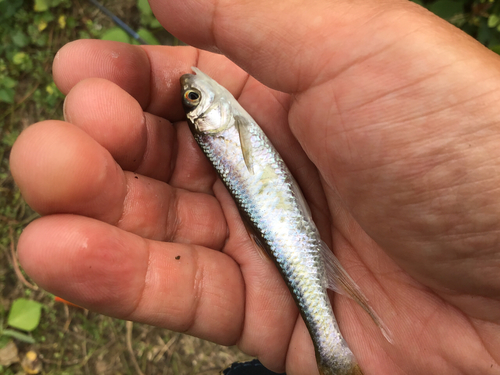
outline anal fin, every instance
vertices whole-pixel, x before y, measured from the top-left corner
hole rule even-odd
[[[369,303],[366,297],[358,286],[345,270],[333,253],[323,241],[321,251],[325,266],[328,284],[328,288],[340,294],[348,296],[360,305],[368,314],[379,328],[386,339],[391,343],[393,342],[391,332],[372,308]]]

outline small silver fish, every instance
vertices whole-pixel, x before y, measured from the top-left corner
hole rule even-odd
[[[214,167],[234,199],[256,242],[262,246],[274,261],[290,290],[306,324],[314,344],[319,372],[323,375],[346,375],[363,374],[357,362],[341,334],[327,294],[328,288],[350,296],[369,314],[387,336],[387,331],[380,320],[370,307],[367,300],[331,251],[321,239],[306,202],[298,185],[282,159],[260,127],[227,90],[198,69],[193,67],[195,74],[186,74],[181,77],[182,100],[190,128],[197,142]]]

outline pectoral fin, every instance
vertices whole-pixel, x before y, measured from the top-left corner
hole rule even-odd
[[[371,307],[368,300],[354,281],[348,274],[342,266],[339,261],[325,243],[322,242],[322,247],[321,251],[325,265],[328,283],[328,288],[340,294],[346,295],[351,298],[361,306],[365,310],[380,329],[385,338],[391,343],[393,342],[390,331],[380,318]]]
[[[249,128],[247,120],[243,116],[235,115],[235,125],[237,130],[239,134],[240,141],[240,145],[245,163],[248,170],[252,175],[254,173],[253,164],[252,150],[251,143],[251,135],[248,130]]]

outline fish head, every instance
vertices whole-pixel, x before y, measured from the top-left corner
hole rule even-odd
[[[183,106],[189,123],[193,130],[200,133],[216,134],[228,128],[231,122],[231,107],[228,100],[228,91],[207,75],[196,68],[192,66],[192,70],[197,74],[185,74],[180,77],[182,100]]]

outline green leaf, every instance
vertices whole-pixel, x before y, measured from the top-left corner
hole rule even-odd
[[[65,1],[63,0],[51,0],[50,7],[56,7]]]
[[[152,15],[153,13],[150,7],[148,0],[137,0],[137,7],[143,15]]]
[[[35,24],[39,24],[38,23],[43,21],[47,23],[51,22],[52,21],[56,18],[53,12],[51,10],[50,12],[46,12],[39,14],[35,15],[34,20]]]
[[[14,103],[14,100],[15,92],[13,89],[9,88],[0,88],[0,102],[8,103],[10,104]]]
[[[162,27],[161,23],[155,18],[153,18],[149,23],[149,27],[153,29]]]
[[[1,335],[1,330],[0,332],[0,349],[4,348],[7,344],[12,341],[9,337]]]
[[[101,39],[103,40],[118,41],[116,42],[130,43],[130,38],[128,34],[125,31],[118,27],[113,27],[108,30],[102,35]]]
[[[492,28],[497,26],[500,20],[500,18],[496,15],[495,14],[491,14],[488,19],[488,24],[487,22],[488,27]]]
[[[29,300],[23,298],[19,298],[14,301],[11,307],[8,317],[7,323],[9,326],[29,332],[34,330],[38,325],[40,321],[42,304],[35,301]]]
[[[8,146],[8,147],[12,147],[19,135],[19,131],[15,130],[12,130],[14,131],[4,134],[4,135],[1,141],[2,144]]]
[[[33,337],[14,330],[13,330],[6,329],[2,331],[2,335],[12,337],[16,339],[30,344],[34,344],[35,342],[34,338]]]
[[[37,38],[33,40],[34,44],[35,44],[40,47],[43,47],[47,45],[48,39],[49,38],[48,33],[43,33],[43,34],[38,36]]]
[[[137,33],[143,39],[149,44],[152,45],[159,45],[160,43],[153,34],[149,31],[143,28],[140,28]]]
[[[2,86],[8,88],[13,88],[17,85],[18,81],[8,76],[4,76],[4,77],[0,79],[0,86]]]
[[[8,1],[1,1],[0,4],[0,21],[5,19],[9,19],[11,16],[15,14],[18,9],[22,6],[23,2],[23,0],[12,0]]]
[[[438,16],[442,18],[447,20],[451,19],[455,15],[463,13],[464,3],[460,1],[448,0],[439,0],[434,3],[430,5],[429,10],[436,14]]]
[[[494,52],[498,54],[500,54],[500,43],[499,45],[495,45],[490,47],[490,49]]]
[[[78,39],[91,39],[92,37],[87,31],[83,30],[79,30],[78,33]]]
[[[15,65],[19,65],[23,63],[27,56],[28,55],[24,52],[18,52],[13,56],[12,61]]]
[[[66,20],[66,25],[68,29],[74,29],[76,27],[77,23],[76,19],[74,17],[70,16],[68,16]]]
[[[30,39],[29,38],[23,31],[19,30],[17,30],[12,36],[12,40],[15,45],[21,48],[22,48],[29,44]]]
[[[478,28],[476,38],[480,43],[487,45],[489,42],[491,38],[491,36],[494,30],[493,30],[487,26],[486,22],[482,21],[484,22],[481,22]]]
[[[50,0],[35,0],[34,5],[34,11],[37,12],[43,12],[49,9],[49,4]]]

